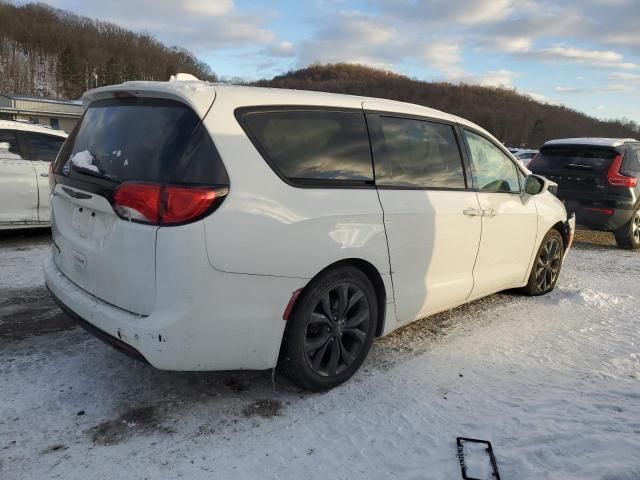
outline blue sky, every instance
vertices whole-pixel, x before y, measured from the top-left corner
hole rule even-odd
[[[640,0],[359,0],[261,1],[251,0],[129,0],[125,3],[83,0],[48,0],[48,4],[84,15],[114,22],[136,31],[147,31],[168,45],[179,45],[191,50],[220,76],[250,79],[269,78],[280,73],[316,62],[353,62],[388,69],[420,79],[505,86],[547,102],[563,104],[600,118],[628,118],[640,123]]]

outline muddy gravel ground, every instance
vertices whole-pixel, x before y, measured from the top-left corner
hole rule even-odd
[[[291,458],[282,453],[269,459],[269,448],[261,452],[259,462],[254,466],[254,431],[264,439],[279,438],[278,443],[293,434],[304,440],[302,425],[312,417],[342,418],[336,412],[356,410],[359,403],[369,401],[370,384],[416,359],[430,363],[428,354],[457,336],[483,329],[491,319],[509,318],[515,312],[527,315],[533,301],[514,292],[501,293],[412,324],[376,342],[360,373],[345,387],[320,396],[305,393],[272,372],[161,372],[114,351],[75,325],[51,300],[43,283],[40,267],[49,250],[50,232],[45,230],[0,233],[0,383],[4,405],[0,406],[0,479],[37,478],[148,478],[227,478],[231,473],[240,478],[253,478],[263,461],[270,465],[263,478],[282,478],[288,462],[297,464],[296,475],[326,479],[330,472],[308,470],[307,456],[317,456],[322,443],[300,441],[300,445],[291,445]],[[613,238],[608,234],[578,231],[575,248],[584,259],[595,258],[601,254],[618,255]],[[378,471],[375,475],[364,463],[334,478],[390,478]],[[571,265],[569,273],[569,291],[582,275],[598,275],[598,271]],[[343,455],[355,458],[364,454],[350,434]],[[236,460],[229,460],[229,447],[222,458],[217,449],[226,443],[240,449]],[[447,400],[450,388],[437,388],[436,395]],[[445,468],[457,468],[454,454]],[[411,478],[446,478],[410,474]],[[640,478],[640,462],[637,476],[608,478]],[[381,450],[399,447],[394,442]]]

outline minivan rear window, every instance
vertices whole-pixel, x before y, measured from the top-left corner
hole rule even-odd
[[[365,184],[373,182],[373,171],[369,140],[363,112],[311,110],[274,110],[262,111],[239,112],[241,122],[256,146],[277,173],[293,183],[314,184],[322,183],[345,184]]]
[[[529,167],[533,171],[549,171],[596,172],[603,172],[608,169],[613,159],[619,153],[614,150],[584,147],[577,147],[571,146],[567,147],[559,146],[555,147],[544,147]]]
[[[194,111],[182,103],[166,99],[148,98],[116,98],[95,102],[91,104],[60,153],[53,171],[68,177],[88,181],[93,177],[119,182],[131,180],[165,183],[228,184],[228,177],[210,136]]]

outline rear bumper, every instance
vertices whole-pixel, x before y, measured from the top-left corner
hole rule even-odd
[[[56,297],[56,296],[49,288],[49,293],[58,306],[71,318],[80,326],[106,344],[123,353],[135,359],[148,363],[144,356],[134,348],[121,340],[112,336],[96,327],[82,318]]]
[[[583,208],[576,213],[578,224],[592,229],[606,231],[612,231],[616,230],[629,222],[633,215],[633,210],[619,209],[611,209],[612,213],[608,212],[607,209],[601,210],[589,210]]]
[[[199,291],[191,290],[186,303],[178,297],[170,298],[164,296],[150,316],[139,316],[104,302],[80,288],[66,277],[49,257],[44,263],[45,282],[56,302],[84,328],[113,347],[135,358],[142,359],[158,369],[169,370],[260,370],[275,367],[285,324],[282,314],[293,292],[304,285],[305,279],[228,274],[216,271],[207,265],[202,266],[208,277],[202,277],[203,272],[194,272],[198,284],[204,285]],[[187,280],[172,279],[172,283],[185,284]]]
[[[634,210],[632,204],[620,206],[618,201],[616,205],[605,205],[601,206],[585,205],[579,202],[574,202],[567,201],[565,204],[568,211],[573,211],[576,215],[576,223],[581,226],[597,230],[608,231],[614,231],[626,224],[632,218]]]

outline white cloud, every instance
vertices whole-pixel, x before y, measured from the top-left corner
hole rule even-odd
[[[508,88],[513,88],[514,84],[513,83],[514,78],[518,76],[515,72],[504,69],[489,71],[481,75],[471,77],[469,83],[473,83],[485,86],[492,86]]]
[[[345,62],[365,64],[376,67],[389,68],[411,53],[410,45],[411,39],[398,34],[394,27],[387,24],[381,18],[356,12],[341,12],[333,18],[331,22],[323,22],[323,26],[315,32],[313,36],[300,44],[299,55],[298,59],[301,66],[315,62],[328,63]]]
[[[464,6],[460,4],[456,18],[464,24],[477,24],[492,23],[505,18],[513,11],[514,3],[510,0],[474,0],[464,2]],[[451,4],[456,2],[447,2]]]
[[[483,41],[486,49],[496,49],[504,52],[511,53],[526,52],[532,49],[533,41],[530,37],[504,36],[497,36],[492,38],[488,38]]]
[[[430,67],[440,71],[448,78],[460,77],[464,75],[464,70],[461,65],[461,49],[459,44],[448,42],[437,43],[433,42],[424,47],[421,57]]]
[[[269,56],[276,57],[294,57],[296,53],[295,48],[293,44],[287,41],[282,41],[269,46],[263,50],[263,53]]]
[[[381,10],[386,18],[393,18],[404,22],[420,24],[424,27],[436,24],[454,26],[458,24],[472,26],[490,24],[506,18],[515,11],[515,3],[529,3],[525,0],[431,0],[427,1],[415,0],[370,0],[370,4]]]
[[[549,98],[542,94],[534,92],[521,92],[525,95],[538,102],[545,103],[551,103],[549,104],[555,103],[549,99]]]
[[[623,55],[617,52],[585,49],[561,45],[538,49],[533,49],[523,52],[523,56],[543,61],[560,62],[569,62],[581,64],[589,67],[631,70],[637,69],[639,66],[634,63],[625,61]]]
[[[233,8],[233,0],[187,0],[182,2],[186,10],[197,14],[201,14],[209,16],[220,16],[231,12]]]
[[[144,30],[171,45],[178,45],[202,54],[225,48],[239,48],[266,45],[276,40],[275,34],[264,26],[273,15],[270,11],[262,9],[244,10],[240,11],[231,0],[187,0],[183,2],[176,2],[172,0],[128,0],[125,7],[118,2],[84,2],[76,3],[71,0],[49,0],[50,5],[60,8],[72,8],[77,13],[116,23],[123,27],[138,31]]]
[[[638,74],[629,73],[623,72],[615,72],[610,74],[608,78],[611,80],[616,81],[629,81],[633,82],[636,81],[640,81],[640,75]]]

